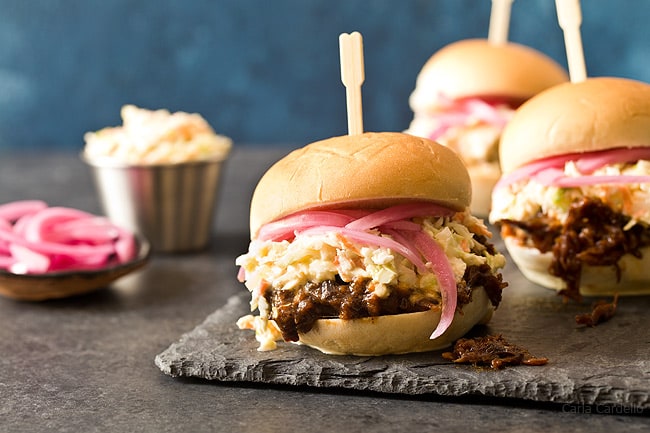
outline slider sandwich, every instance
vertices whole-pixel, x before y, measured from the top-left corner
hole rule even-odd
[[[452,43],[437,51],[423,66],[417,77],[415,89],[410,96],[409,103],[414,115],[406,133],[431,139],[449,147],[459,153],[469,172],[473,189],[471,211],[479,217],[488,217],[491,190],[501,174],[498,159],[498,144],[502,129],[510,119],[515,109],[526,100],[545,89],[568,80],[568,76],[562,67],[549,57],[529,47],[511,42],[500,44],[494,44],[485,39],[468,39]]]
[[[625,78],[601,77],[574,83],[565,83],[544,91],[521,106],[504,130],[500,146],[500,162],[504,173],[493,191],[490,221],[499,226],[506,246],[513,260],[527,279],[543,286],[557,290],[567,298],[578,300],[584,295],[633,295],[650,294],[650,85]]]
[[[254,192],[250,209],[250,243],[248,252],[237,258],[236,263],[240,268],[239,278],[251,293],[251,313],[237,321],[240,328],[254,330],[261,350],[275,349],[277,340],[304,344],[329,354],[377,355],[428,351],[447,347],[477,324],[489,321],[506,285],[499,272],[506,260],[489,241],[491,235],[482,221],[470,214],[471,187],[469,174],[455,152],[430,140],[401,133],[367,133],[335,137],[313,143],[292,152],[276,163],[263,175]]]

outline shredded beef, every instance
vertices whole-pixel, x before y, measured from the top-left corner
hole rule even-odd
[[[562,231],[562,225],[558,220],[539,213],[533,217],[523,221],[505,219],[499,222],[503,237],[516,237],[523,241],[529,240],[538,249],[544,253],[552,250],[555,241]]]
[[[471,301],[471,292],[474,288],[483,287],[493,306],[496,307],[500,304],[502,297],[502,290],[507,287],[507,283],[503,281],[501,273],[495,275],[491,270],[490,266],[486,264],[478,265],[468,266],[465,271],[463,279],[458,285],[458,304],[463,305]],[[461,290],[464,285],[465,290]]]
[[[553,259],[549,269],[549,273],[562,279],[566,284],[566,288],[559,293],[567,298],[580,301],[581,297],[579,292],[581,272],[583,265],[598,266],[613,266],[619,279],[621,271],[617,262],[627,253],[639,258],[642,256],[641,248],[650,245],[650,228],[638,223],[628,229],[624,229],[630,220],[627,216],[613,210],[599,199],[593,198],[584,198],[570,206],[567,219],[563,223],[544,215],[538,215],[525,221],[503,220],[501,223],[503,236],[516,236],[524,242],[528,240],[542,252],[552,252]]]
[[[316,320],[323,318],[339,318],[347,320],[357,318],[425,311],[436,306],[429,301],[415,304],[409,301],[408,294],[392,286],[389,297],[383,299],[374,295],[369,279],[358,279],[349,284],[339,281],[328,280],[318,283],[310,282],[296,291],[280,290],[273,291],[271,298],[272,304],[275,308],[275,313],[273,317],[281,331],[284,339],[288,341],[295,341],[299,339],[298,333],[308,332],[313,326]]]
[[[439,305],[434,300],[423,300],[416,303],[410,302],[408,291],[394,286],[390,287],[390,295],[385,298],[375,297],[370,279],[358,279],[349,284],[341,281],[328,280],[318,283],[310,282],[296,291],[284,290],[272,290],[268,295],[275,312],[272,316],[282,333],[285,341],[298,341],[298,334],[308,332],[313,326],[316,320],[323,318],[339,318],[347,320],[358,318],[426,311]],[[457,285],[458,293],[458,308],[470,302],[472,289],[483,286],[495,308],[501,300],[501,290],[508,285],[502,281],[502,274],[494,275],[488,265],[474,265],[466,267],[465,280]]]
[[[616,310],[618,299],[618,295],[616,295],[611,303],[603,300],[595,302],[590,313],[579,314],[575,318],[576,324],[593,327],[612,318],[614,315]]]
[[[525,349],[508,342],[500,335],[488,335],[488,336],[473,338],[463,338],[456,341],[451,352],[446,352],[442,354],[443,358],[453,361],[455,363],[462,363],[471,364],[475,366],[488,366],[494,369],[499,369],[511,365],[528,365],[537,366],[547,364],[548,360],[547,358],[533,356]]]

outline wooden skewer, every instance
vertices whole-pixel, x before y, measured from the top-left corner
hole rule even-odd
[[[587,77],[584,55],[580,30],[582,20],[580,0],[556,0],[556,6],[559,24],[564,33],[565,44],[567,55],[567,60],[571,82],[579,82],[585,80]]]
[[[492,5],[491,12],[488,35],[488,42],[495,45],[507,43],[508,39],[511,7],[514,0],[492,0]]]
[[[361,86],[365,78],[363,52],[362,37],[359,32],[354,32],[350,34],[344,33],[339,36],[341,72],[341,79],[346,88],[347,113],[348,125],[348,135],[363,134],[363,121],[361,91]]]

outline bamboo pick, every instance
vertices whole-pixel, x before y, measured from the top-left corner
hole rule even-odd
[[[514,0],[492,0],[492,4],[488,35],[488,43],[498,45],[507,43],[508,39],[511,7]]]
[[[570,78],[571,82],[579,82],[585,80],[587,77],[584,55],[580,30],[582,20],[580,0],[556,0],[556,6],[559,24],[564,33],[565,44]]]
[[[339,36],[341,72],[341,79],[346,88],[347,115],[348,123],[348,135],[354,135],[363,133],[363,122],[361,92],[361,86],[365,78],[363,52],[362,37],[359,32],[354,32],[350,34],[344,33]]]

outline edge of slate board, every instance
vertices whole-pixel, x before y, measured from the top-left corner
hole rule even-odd
[[[650,368],[649,343],[635,334],[632,338],[638,345],[630,346],[627,354],[619,359],[612,359],[622,338],[630,339],[630,327],[638,326],[636,318],[646,324],[647,298],[640,303],[629,302],[628,314],[617,312],[620,324],[612,321],[601,328],[577,329],[573,326],[561,338],[550,336],[549,321],[557,323],[559,318],[572,317],[586,307],[558,306],[557,296],[518,297],[507,306],[499,307],[491,324],[477,331],[485,333],[502,333],[507,340],[524,346],[537,356],[546,356],[551,360],[546,366],[520,366],[494,370],[452,364],[441,357],[441,351],[418,354],[372,357],[339,356],[325,355],[310,348],[294,344],[280,343],[277,351],[259,352],[252,332],[239,330],[235,324],[237,319],[248,312],[248,292],[230,298],[227,304],[208,316],[206,320],[155,357],[155,364],[164,373],[173,377],[188,377],[227,382],[244,382],[346,389],[412,395],[422,395],[490,397],[580,405],[601,405],[625,407],[637,413],[645,413],[650,407]],[[520,309],[536,308],[535,320],[525,318]],[[608,348],[612,353],[593,354],[598,347]]]

